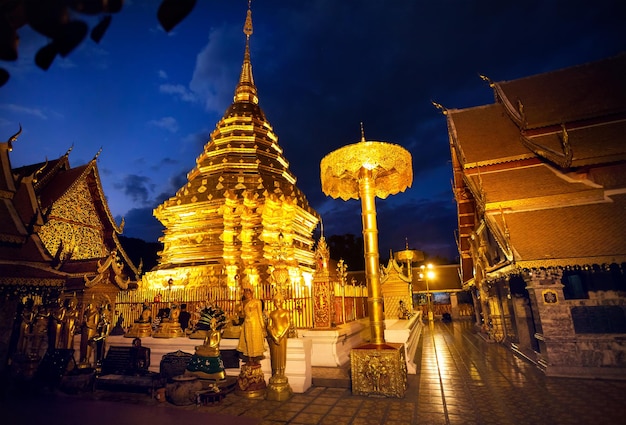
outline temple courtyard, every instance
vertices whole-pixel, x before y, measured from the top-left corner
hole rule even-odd
[[[226,424],[474,424],[518,424],[621,424],[626,414],[623,396],[626,392],[626,380],[579,379],[547,377],[535,365],[499,344],[486,341],[474,331],[471,321],[461,320],[448,323],[436,321],[424,326],[415,357],[418,373],[408,375],[408,389],[403,399],[351,395],[347,371],[339,369],[313,368],[313,386],[304,393],[294,395],[290,400],[282,402],[243,398],[231,393],[219,404],[176,406],[166,402],[160,402],[146,394],[141,394],[98,390],[74,395],[43,390],[29,396],[5,392],[0,403],[3,423],[14,425],[41,423],[70,425],[139,424],[161,425],[201,423]]]

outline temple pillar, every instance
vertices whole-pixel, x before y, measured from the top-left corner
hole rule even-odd
[[[527,283],[526,288],[528,292],[535,321],[536,332],[535,337],[538,341],[539,347],[538,362],[545,369],[546,374],[550,375],[550,369],[573,366],[579,364],[579,360],[576,355],[577,351],[570,307],[564,300],[563,289],[561,282],[562,270],[556,269],[548,269],[546,270],[534,270],[524,278]]]
[[[453,320],[459,319],[460,318],[458,298],[458,292],[454,292],[450,294],[451,310],[451,316]]]

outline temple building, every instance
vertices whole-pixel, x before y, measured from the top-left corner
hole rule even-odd
[[[233,102],[217,125],[196,161],[196,165],[187,175],[188,182],[154,211],[154,215],[166,227],[161,240],[164,246],[157,267],[145,274],[142,280],[142,288],[164,288],[185,289],[197,287],[222,287],[237,288],[243,285],[253,286],[268,283],[271,277],[294,283],[311,283],[315,265],[312,234],[319,221],[319,214],[310,207],[306,198],[296,185],[296,178],[289,169],[289,165],[278,142],[278,138],[260,106],[250,58],[250,38],[252,31],[251,11],[249,9],[243,30],[246,37],[243,63]],[[272,274],[280,266],[281,274]]]
[[[511,81],[494,82],[483,76],[495,94],[494,104],[463,109],[442,109],[447,118],[454,176],[454,190],[458,208],[458,238],[463,286],[473,291],[477,324],[487,338],[504,343],[535,362],[549,375],[560,376],[613,377],[626,374],[626,236],[626,54],[608,59]]]
[[[69,151],[57,159],[15,168],[11,167],[10,154],[22,130],[0,144],[0,347],[4,348],[2,365],[6,365],[6,357],[15,346],[14,318],[28,300],[39,313],[48,315],[64,301],[74,297],[80,311],[90,301],[112,313],[117,295],[120,291],[134,288],[141,270],[127,256],[117,237],[123,231],[123,225],[117,225],[112,216],[102,189],[97,163],[97,154],[89,163],[76,167],[70,167]],[[45,344],[36,354],[41,355],[45,350]]]

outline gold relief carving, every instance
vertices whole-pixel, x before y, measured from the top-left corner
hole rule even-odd
[[[407,371],[403,345],[387,343],[381,346],[367,344],[351,350],[351,362],[352,392],[356,395],[379,395],[402,398],[405,394],[407,386]]]
[[[203,185],[199,187],[197,191],[199,193],[204,193],[207,189],[207,187]]]
[[[542,296],[544,304],[555,304],[559,302],[558,297],[558,295],[556,291],[549,289],[547,290],[542,291]]]
[[[331,317],[331,309],[333,305],[332,296],[330,289],[330,282],[315,282],[313,286],[314,314],[314,326],[317,328],[328,328],[332,326]]]
[[[71,258],[76,259],[103,258],[106,254],[106,250],[101,232],[99,229],[90,228],[51,218],[40,230],[39,235],[46,248],[52,254],[56,253],[60,248],[66,251],[71,250]]]

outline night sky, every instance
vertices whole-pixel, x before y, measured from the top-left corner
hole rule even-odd
[[[366,139],[396,143],[412,152],[414,180],[410,190],[377,202],[381,259],[405,246],[452,259],[457,255],[455,246],[456,208],[451,189],[451,164],[445,117],[430,103],[434,101],[453,109],[493,103],[493,92],[478,74],[484,74],[494,81],[510,80],[610,57],[626,50],[626,1],[505,1],[323,0],[303,1],[254,0],[252,4],[254,31],[250,41],[253,72],[261,106],[274,129],[299,186],[322,217],[325,235],[361,233],[360,202],[327,198],[321,190],[319,161],[333,150],[360,140],[360,122],[364,125]],[[126,1],[99,45],[87,39],[66,58],[58,57],[47,72],[36,67],[33,58],[47,40],[26,26],[20,30],[19,61],[0,63],[12,76],[0,90],[0,138],[7,139],[22,125],[24,129],[10,156],[14,167],[60,157],[73,145],[69,163],[77,167],[89,161],[103,148],[97,160],[110,209],[117,220],[126,219],[124,235],[155,242],[163,230],[151,211],[182,186],[214,127],[232,101],[243,58],[245,36],[242,32],[247,0],[200,0],[190,15],[168,34],[160,28],[156,15],[159,1]]]

